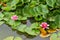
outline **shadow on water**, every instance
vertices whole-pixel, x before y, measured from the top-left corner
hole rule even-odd
[[[16,31],[17,34],[22,35],[23,35],[27,38],[31,39],[36,37],[37,36],[33,36],[26,33],[21,32],[15,29],[12,29],[12,31]],[[10,26],[10,28],[11,28],[11,27]]]

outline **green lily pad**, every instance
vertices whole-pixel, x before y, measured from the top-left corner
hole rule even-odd
[[[4,39],[5,40],[22,40],[22,38],[18,37],[11,36]]]
[[[5,40],[13,40],[14,38],[15,37],[11,36],[4,39]]]
[[[23,39],[19,37],[15,37],[14,40],[21,40]]]

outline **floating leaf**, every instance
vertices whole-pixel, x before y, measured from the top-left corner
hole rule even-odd
[[[21,40],[23,39],[19,37],[15,37],[14,40]]]
[[[56,4],[59,6],[60,6],[60,0],[57,0]]]
[[[58,32],[54,29],[51,29],[47,30],[49,34],[50,33]]]
[[[60,15],[57,15],[55,21],[58,28],[60,28]]]
[[[60,30],[57,35],[58,35],[59,38],[60,36]]]
[[[22,40],[22,38],[18,37],[11,36],[4,39],[5,40]]]
[[[57,40],[57,36],[56,33],[53,33],[50,38],[50,40]]]
[[[31,26],[26,28],[25,31],[26,32],[31,35],[37,35],[41,32],[38,30],[39,26],[38,28],[38,23],[33,23]]]
[[[3,20],[4,15],[1,13],[0,14],[0,20]]]
[[[25,30],[27,26],[23,24],[19,24],[21,25],[17,27],[17,30],[23,32],[25,32]]]
[[[9,6],[5,7],[2,7],[2,10],[9,11],[11,10],[11,7]]]
[[[4,22],[5,21],[0,21],[0,25],[2,25]]]
[[[54,7],[54,6],[56,2],[56,0],[46,0],[47,5],[52,6],[50,7]]]
[[[5,40],[13,40],[14,38],[15,37],[11,36],[4,39]]]
[[[38,35],[40,32],[38,30],[34,30],[28,27],[24,30],[29,34],[32,35]]]
[[[19,1],[20,0],[13,0],[11,3],[11,5],[12,7],[16,5]]]
[[[40,29],[41,34],[46,35],[47,35],[47,31],[45,29],[41,28]]]

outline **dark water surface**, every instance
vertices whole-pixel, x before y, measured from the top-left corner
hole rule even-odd
[[[28,38],[23,34],[18,34],[17,31],[13,31],[10,27],[7,27],[9,26],[4,24],[0,26],[0,40],[2,40],[7,37],[10,36],[18,36],[22,38],[24,39],[22,40],[49,40],[49,38],[44,38],[44,39],[38,36],[33,38],[29,38],[28,36]]]

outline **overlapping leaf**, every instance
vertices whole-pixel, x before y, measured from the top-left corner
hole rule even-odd
[[[29,17],[33,16],[37,16],[42,14],[43,15],[44,15],[49,12],[47,5],[45,5],[41,4],[41,5],[31,8],[28,4],[22,11],[25,16],[31,16]],[[27,13],[27,11],[28,11],[28,12]]]
[[[54,7],[54,6],[56,2],[56,0],[46,0],[47,5],[52,6],[50,7]]]
[[[56,22],[57,27],[60,28],[60,15],[57,15],[56,18],[55,22]]]
[[[60,28],[60,0],[0,0],[0,13],[1,11],[0,16],[0,21],[1,23],[0,24],[3,24],[5,21],[5,23],[10,25],[11,27],[12,25],[12,28],[22,32],[25,32],[31,35],[38,35],[40,33],[38,29],[39,27],[38,28],[38,23],[35,23],[36,21],[43,22],[48,22],[50,26],[49,27],[49,28],[54,29]],[[30,27],[26,27],[28,26],[25,24],[20,23],[25,20],[25,21],[33,17],[34,21],[33,19],[34,23],[33,22]],[[18,17],[19,18],[15,21],[10,18],[14,15],[17,15]]]
[[[39,28],[37,23],[33,23],[31,26],[26,28],[25,30],[28,34],[33,35],[38,35],[40,33],[38,29]]]

